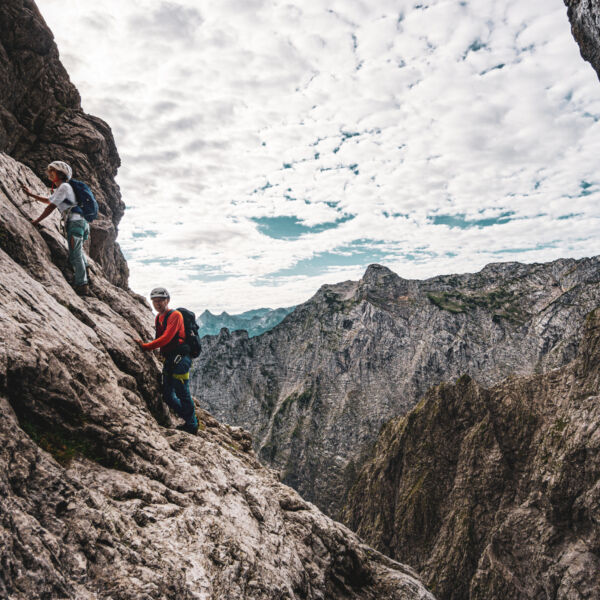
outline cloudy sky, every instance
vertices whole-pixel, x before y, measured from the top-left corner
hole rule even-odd
[[[127,208],[118,237],[130,266],[132,288],[145,295],[153,285],[167,285],[175,301],[199,312],[286,306],[305,301],[323,284],[360,277],[370,262],[384,264],[405,278],[423,278],[443,273],[476,271],[491,261],[533,262],[596,255],[600,212],[600,82],[572,38],[563,0],[312,0],[308,2],[268,0],[152,0],[124,1],[36,0],[55,35],[64,65],[81,93],[84,110],[105,119],[112,127],[122,160],[118,178]]]

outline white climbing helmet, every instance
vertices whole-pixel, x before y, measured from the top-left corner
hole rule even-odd
[[[48,165],[47,169],[53,169],[56,171],[63,173],[66,177],[68,182],[72,177],[72,170],[70,166],[66,163],[62,161],[53,161]]]
[[[158,298],[165,298],[169,299],[171,297],[165,287],[158,287],[153,289],[150,293],[150,297],[151,299]]]

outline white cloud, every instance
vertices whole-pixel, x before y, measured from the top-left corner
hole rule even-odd
[[[131,3],[103,0],[88,4],[72,0],[37,0],[54,33],[65,65],[81,93],[84,109],[106,119],[112,127],[123,162],[118,179],[128,208],[120,228],[120,242],[129,259],[132,287],[142,294],[159,282],[172,288],[193,308],[236,311],[266,304],[288,306],[308,298],[320,284],[360,276],[368,262],[382,260],[407,278],[474,270],[493,260],[536,261],[595,254],[600,191],[597,163],[600,147],[600,87],[595,73],[582,59],[572,37],[563,1],[433,0],[421,6],[407,0],[316,0],[310,4],[275,0],[178,1],[141,0]],[[321,233],[306,233],[297,239],[273,239],[260,230],[252,218],[289,216],[311,228],[350,215],[355,217]],[[461,228],[433,224],[434,214],[475,221],[510,214],[503,225]],[[355,266],[319,259],[358,247]]]

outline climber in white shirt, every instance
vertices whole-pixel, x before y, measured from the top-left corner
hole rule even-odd
[[[71,166],[62,161],[54,161],[48,165],[46,172],[53,185],[53,194],[48,198],[35,194],[28,187],[23,186],[24,192],[29,196],[48,205],[39,217],[31,221],[36,225],[49,216],[57,207],[66,219],[66,229],[69,248],[69,260],[73,268],[75,277],[74,286],[77,293],[81,295],[89,295],[89,289],[87,271],[87,260],[83,251],[83,243],[89,238],[89,224],[80,212],[71,210],[78,205],[72,186],[68,183],[72,176]]]

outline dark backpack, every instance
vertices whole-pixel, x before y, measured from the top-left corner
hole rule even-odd
[[[89,186],[83,182],[73,179],[68,182],[70,184],[74,192],[77,203],[77,206],[71,210],[80,214],[84,217],[86,221],[91,222],[98,216],[98,204]]]
[[[185,331],[186,340],[183,346],[186,346],[187,352],[192,358],[196,358],[200,355],[201,347],[198,334],[199,330],[195,315],[192,311],[184,308],[177,308],[176,310],[180,312],[183,318]],[[163,328],[166,329],[168,318],[173,311],[171,309],[167,314],[163,323]]]

